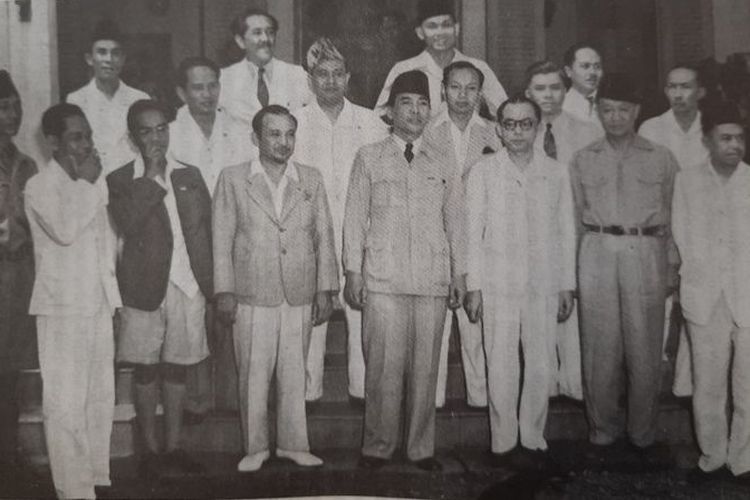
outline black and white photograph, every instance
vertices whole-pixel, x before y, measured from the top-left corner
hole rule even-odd
[[[750,47],[750,0],[0,0],[0,499],[303,499],[362,500],[750,499]]]

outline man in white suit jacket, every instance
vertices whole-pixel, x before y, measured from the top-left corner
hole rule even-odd
[[[288,63],[273,57],[278,27],[278,21],[264,10],[250,9],[234,19],[231,26],[235,42],[245,53],[245,57],[238,62],[223,69],[220,76],[221,90],[219,104],[233,115],[249,124],[260,109],[270,104],[278,104],[293,112],[312,101],[312,95],[308,85],[307,74],[301,66]]]
[[[46,168],[27,182],[26,209],[34,245],[36,276],[29,313],[37,316],[39,358],[43,387],[43,406],[45,433],[54,484],[59,498],[95,498],[94,486],[109,486],[109,455],[114,403],[114,345],[111,316],[121,303],[115,275],[116,244],[108,223],[107,204],[108,192],[101,165],[93,146],[91,129],[81,109],[73,104],[58,104],[47,110],[42,117],[42,130],[53,151],[53,156]]]
[[[741,116],[734,104],[722,103],[705,109],[701,118],[705,144],[711,159],[696,167],[686,169],[677,174],[673,199],[672,230],[682,260],[680,291],[681,303],[691,344],[693,368],[693,412],[698,443],[702,454],[691,478],[699,481],[726,474],[725,466],[735,475],[750,476],[750,224],[750,167],[742,161],[746,146],[746,134]],[[729,433],[726,411],[729,376],[732,380],[732,400],[733,412]]]

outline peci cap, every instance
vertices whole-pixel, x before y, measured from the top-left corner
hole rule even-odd
[[[455,13],[454,0],[419,0],[417,11],[417,25],[421,25],[425,20],[435,16],[450,15],[455,20],[456,18]]]
[[[635,104],[641,104],[641,98],[634,80],[627,74],[620,72],[614,72],[605,75],[602,79],[597,92],[597,100],[602,99],[607,99],[628,102]]]
[[[410,93],[424,95],[428,101],[430,100],[428,79],[425,73],[419,70],[412,70],[399,74],[392,84],[387,104],[391,107],[394,103],[397,95],[403,93]]]

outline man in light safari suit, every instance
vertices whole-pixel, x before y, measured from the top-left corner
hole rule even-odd
[[[344,223],[344,262],[346,273],[345,298],[354,306],[363,308],[363,346],[366,364],[364,437],[360,465],[365,468],[378,468],[390,461],[398,443],[403,395],[406,400],[406,455],[412,464],[426,471],[439,471],[443,466],[434,458],[435,394],[441,339],[449,296],[451,309],[460,307],[465,293],[465,226],[463,222],[464,198],[460,178],[444,147],[431,144],[421,135],[430,117],[428,78],[419,70],[399,75],[392,86],[389,113],[393,121],[393,132],[388,138],[360,149],[354,162],[347,198]]]
[[[277,457],[286,458],[302,466],[318,466],[323,462],[309,452],[305,406],[305,359],[312,326],[326,321],[330,317],[333,296],[339,289],[331,216],[322,176],[316,169],[289,161],[294,150],[297,121],[285,107],[274,105],[262,109],[253,120],[253,140],[259,148],[259,160],[226,168],[221,172],[214,199],[213,221],[217,312],[225,323],[234,323],[235,353],[238,367],[245,456],[237,467],[242,472],[258,470],[270,456],[267,403],[271,380],[275,374],[277,392],[276,401]]]

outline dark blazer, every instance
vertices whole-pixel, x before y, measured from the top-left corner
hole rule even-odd
[[[107,175],[109,191],[109,209],[117,231],[124,241],[123,251],[117,267],[117,274],[123,305],[147,311],[156,310],[164,300],[168,283],[173,245],[173,235],[167,210],[164,201],[166,190],[155,181],[145,177],[134,178],[134,161]],[[203,295],[209,300],[213,297],[213,266],[211,228],[211,200],[209,192],[198,168],[182,163],[182,168],[174,168],[170,177],[192,271]]]

